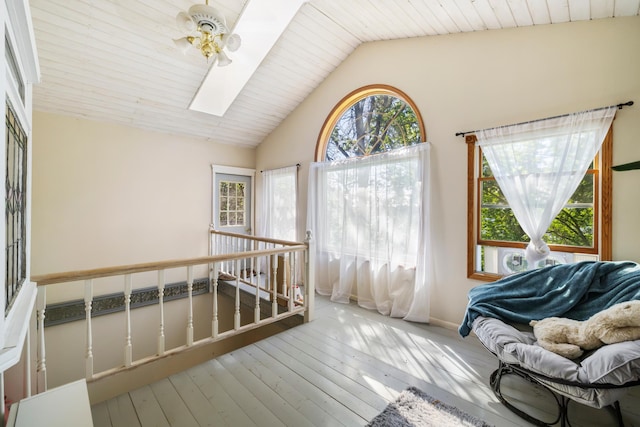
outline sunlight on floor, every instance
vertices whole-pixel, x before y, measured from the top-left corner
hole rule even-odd
[[[374,392],[383,397],[388,401],[392,401],[395,400],[402,390],[396,390],[367,375],[363,375],[363,379],[366,381]]]

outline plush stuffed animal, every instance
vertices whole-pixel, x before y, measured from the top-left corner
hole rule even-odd
[[[534,329],[534,333],[540,346],[567,358],[574,359],[581,356],[584,350],[596,349],[604,344],[610,344],[630,340],[640,339],[640,299],[617,304],[595,314],[585,321],[578,321],[566,318],[552,317],[537,321],[533,320],[529,323]]]

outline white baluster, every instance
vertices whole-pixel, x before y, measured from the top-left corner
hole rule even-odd
[[[252,257],[250,261],[251,274],[252,280],[251,278],[251,283],[255,285],[255,298],[254,319],[255,324],[260,322],[260,289],[259,282],[254,284],[253,275],[254,265],[257,260],[255,257]]]
[[[216,252],[215,241],[215,234],[212,233],[213,229],[213,224],[211,224],[209,231],[209,256],[214,256]],[[209,262],[208,267],[208,272],[209,282],[208,291],[212,293],[213,273],[213,264]]]
[[[237,330],[240,328],[240,320],[241,322],[240,315],[240,280],[239,275],[236,278],[235,301],[234,325],[234,329]],[[236,260],[235,264],[239,270],[240,267],[240,260]]]
[[[260,261],[257,257],[252,257],[251,260],[251,283],[257,287],[260,287],[260,276],[258,276],[257,272]],[[254,241],[251,247],[252,251],[258,250],[258,242]]]
[[[38,286],[37,293],[37,331],[38,329],[37,338],[38,342],[37,355],[37,392],[40,393],[47,390],[46,354],[45,347],[45,341],[44,326],[46,307],[46,288],[43,286]]]
[[[277,295],[277,290],[278,286],[277,281],[277,260],[278,254],[271,255],[272,261],[272,276],[270,286],[272,294],[272,317],[276,318],[278,314]],[[274,247],[275,249],[275,244]]]
[[[293,268],[295,264],[294,252],[290,252],[284,255],[286,260],[288,257],[289,262],[284,264],[285,271],[283,275],[285,278],[285,285],[288,289],[288,294],[289,298],[288,305],[289,312],[293,311],[295,299],[295,289],[294,291],[295,282],[293,276]]]
[[[246,258],[242,260],[243,266],[243,270],[245,279],[247,278],[247,274],[251,273],[248,270],[247,264],[247,260]],[[247,239],[243,239],[242,250],[244,252],[246,252],[248,250],[248,246],[250,243],[251,242]]]
[[[304,321],[308,322],[314,319],[314,309],[315,287],[315,242],[309,229],[306,233],[306,237],[305,241],[308,246],[304,252],[305,259],[304,290],[304,300],[305,310]]]
[[[231,238],[231,236],[227,236],[227,242],[225,254],[233,253],[233,241]],[[234,264],[233,260],[229,260],[227,268],[229,273],[234,276]]]
[[[281,289],[282,294],[284,298],[291,296],[288,294],[289,290],[287,284],[288,262],[288,257],[286,253],[281,253],[277,255],[282,261],[282,270],[281,274],[282,278],[282,282],[278,284],[278,288]],[[284,248],[284,245],[278,247],[280,248]]]
[[[158,283],[157,285],[158,289],[159,311],[159,326],[158,341],[157,354],[160,356],[164,355],[165,351],[165,345],[164,322],[164,302],[165,280],[165,270],[158,270]]]
[[[256,257],[255,262],[256,276],[255,274],[256,280],[256,285],[259,289],[260,288],[262,287],[260,282],[261,264],[261,259],[260,257]],[[258,245],[257,250],[261,250],[258,242]]]
[[[187,333],[187,346],[192,346],[194,341],[193,316],[193,266],[187,266],[187,279],[188,301],[188,310]]]
[[[91,317],[93,294],[93,279],[89,279],[85,280],[84,299],[85,306],[86,322],[86,379],[90,381],[93,377],[94,370],[92,342],[92,321]]]
[[[216,253],[216,238],[217,234],[213,233],[213,224],[212,224],[210,225],[209,226],[209,255],[215,255]]]
[[[213,268],[214,272],[213,277],[213,307],[212,330],[212,338],[217,339],[219,331],[218,308],[218,274],[220,267],[220,263],[215,261]]]
[[[127,274],[125,276],[124,303],[125,301],[125,321],[126,325],[125,332],[126,334],[124,352],[125,366],[129,368],[132,364],[132,347],[131,326],[130,305],[132,289],[132,278],[131,274]]]

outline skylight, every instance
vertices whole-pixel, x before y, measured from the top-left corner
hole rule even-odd
[[[232,32],[238,34],[242,39],[242,44],[240,49],[232,54],[232,63],[224,67],[216,67],[212,65],[189,105],[189,109],[222,117],[234,101],[291,21],[299,9],[307,0],[249,0],[246,5]]]

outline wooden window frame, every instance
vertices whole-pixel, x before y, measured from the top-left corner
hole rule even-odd
[[[599,260],[612,260],[612,172],[613,126],[611,126],[594,161],[594,197],[595,201],[594,224],[594,247],[586,249],[555,245],[549,245],[551,251],[593,254],[599,255]],[[476,146],[477,138],[475,134],[469,134],[464,137],[467,145],[467,166],[468,170],[467,189],[467,278],[485,281],[495,281],[504,276],[498,274],[482,272],[475,269],[476,251],[478,246],[492,241],[484,241],[479,239],[480,218],[479,211],[479,187],[481,167],[480,150]],[[509,242],[500,242],[500,244],[491,246],[509,247],[525,249],[527,243]]]

